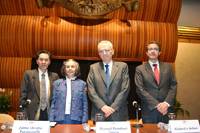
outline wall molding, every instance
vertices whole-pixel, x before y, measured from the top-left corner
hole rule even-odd
[[[192,27],[188,27],[178,26],[178,36],[179,42],[191,42],[200,43],[200,28]]]

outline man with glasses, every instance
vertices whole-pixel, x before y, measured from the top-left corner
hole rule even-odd
[[[149,58],[148,62],[137,67],[135,75],[136,91],[141,100],[141,111],[142,119],[143,123],[156,123],[161,122],[168,123],[168,113],[173,113],[174,111],[174,101],[176,96],[177,90],[177,83],[173,68],[170,64],[162,62],[158,60],[158,57],[161,53],[161,47],[159,43],[155,41],[151,41],[146,47],[146,53]]]
[[[48,120],[48,112],[50,107],[51,97],[52,99],[53,85],[54,81],[58,79],[59,78],[57,74],[52,72],[49,72],[47,69],[51,62],[51,55],[48,51],[44,50],[42,50],[36,53],[36,62],[38,65],[38,69],[30,70],[25,71],[22,80],[19,95],[19,106],[25,104],[28,99],[29,99],[31,103],[27,106],[26,112],[28,120]]]
[[[87,79],[88,87],[88,93],[90,100],[91,98],[92,106],[91,119],[95,121],[95,116],[98,112],[103,114],[103,120],[106,121],[124,121],[130,118],[128,116],[127,101],[126,101],[130,88],[130,81],[128,71],[128,67],[126,63],[120,62],[118,62],[111,59],[114,54],[113,46],[111,42],[107,41],[101,41],[98,45],[98,50],[100,58],[101,56],[102,61],[94,64],[90,66],[90,71]]]

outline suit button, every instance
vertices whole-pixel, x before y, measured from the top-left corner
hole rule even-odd
[[[73,99],[74,101],[74,98]]]
[[[74,91],[74,89],[71,90]]]
[[[74,110],[73,107],[72,110]]]
[[[39,106],[39,101],[38,104]]]
[[[34,112],[37,113],[37,111]]]

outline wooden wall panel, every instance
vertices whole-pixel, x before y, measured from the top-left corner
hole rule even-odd
[[[0,57],[31,57],[37,53],[37,51],[44,49],[50,51],[53,56],[65,56],[88,57],[99,57],[98,53],[97,48],[98,43],[103,40],[108,40],[112,42],[114,46],[115,53],[113,58],[131,58],[147,60],[145,48],[147,44],[151,41],[157,41],[161,43],[162,49],[162,54],[160,60],[168,62],[174,62],[176,57],[178,40],[177,25],[172,23],[161,23],[155,22],[137,21],[131,20],[123,21],[115,19],[111,20],[88,20],[77,18],[63,18],[51,17],[21,16],[0,16],[0,24],[1,35],[0,41],[3,43],[0,46]]]
[[[112,19],[131,20],[138,20],[147,21],[162,22],[173,23],[177,23],[181,9],[182,4],[182,0],[140,0],[140,10],[136,12],[127,12],[124,7],[122,7],[108,14],[103,18],[106,19]],[[70,11],[64,8],[55,2],[53,8],[48,8],[38,9],[35,0],[0,0],[0,15],[19,15],[40,16],[49,16],[70,17],[75,17],[77,18],[78,16]]]
[[[16,119],[16,115],[18,111],[18,107],[19,93],[21,82],[23,75],[24,71],[26,70],[30,70],[31,68],[31,66],[32,58],[24,58],[4,57],[0,57],[0,88],[5,89],[5,92],[1,94],[6,95],[7,93],[8,95],[11,90],[12,92],[12,98],[11,100],[13,101],[11,105],[13,106],[14,110],[10,113],[9,114],[15,119]]]
[[[0,88],[20,88],[21,82],[23,75],[24,71],[26,70],[30,70],[31,68],[31,64],[32,58],[21,58],[5,57],[0,57],[0,75]]]

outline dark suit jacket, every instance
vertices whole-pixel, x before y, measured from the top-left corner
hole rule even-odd
[[[38,69],[33,69],[35,70],[28,70],[24,72],[23,78],[21,84],[19,96],[19,105],[21,104],[28,99],[32,100],[31,101],[31,103],[27,108],[26,113],[27,113],[29,121],[30,120],[35,120],[35,118],[37,113],[40,109],[39,104],[40,106],[40,89],[39,74]],[[58,79],[59,78],[57,74],[52,72],[48,72],[49,79],[50,83],[50,97],[49,104],[50,102],[52,97],[53,85],[54,81]]]
[[[170,107],[168,108],[168,112],[174,112],[174,101],[176,96],[177,88],[177,83],[175,75],[172,67],[170,64],[162,62],[159,62],[159,67],[160,73],[159,84],[158,86],[157,81],[153,71],[149,63],[148,62],[144,64],[139,66],[136,68],[135,79],[136,87],[136,91],[141,100],[141,108],[142,118],[155,118],[158,114],[159,113],[155,107],[161,102],[163,102],[165,101],[170,104]]]
[[[110,107],[111,107],[117,111],[110,116],[111,120],[116,121],[120,121],[129,119],[128,115],[127,102],[126,100],[130,89],[130,81],[128,71],[128,67],[126,63],[113,61],[112,71],[111,72],[109,84],[109,99]],[[99,62],[90,66],[90,71],[87,79],[88,87],[88,95],[92,102],[92,106],[91,119],[94,120],[95,118],[95,114],[98,113],[104,113],[100,110],[105,104],[106,106],[107,98],[107,89],[105,71],[104,72],[103,62]],[[105,121],[105,116],[104,119]]]

